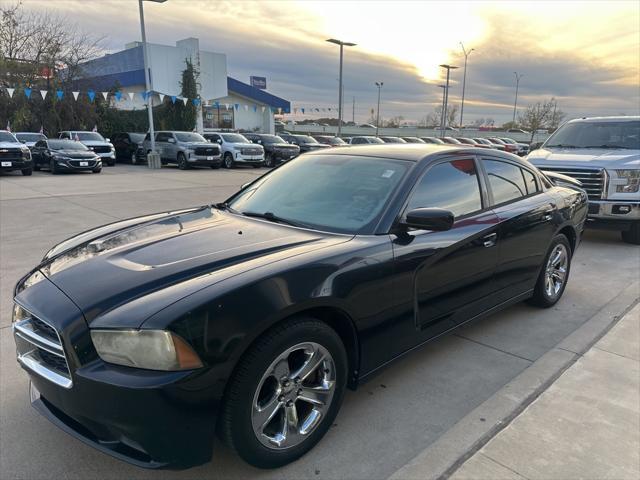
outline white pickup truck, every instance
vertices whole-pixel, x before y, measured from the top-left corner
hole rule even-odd
[[[531,151],[527,157],[530,162],[541,170],[556,172],[572,177],[580,181],[589,198],[589,209],[587,226],[621,231],[623,241],[634,244],[640,244],[640,116],[620,116],[618,117],[599,117],[575,119],[567,122],[563,125],[541,145]]]

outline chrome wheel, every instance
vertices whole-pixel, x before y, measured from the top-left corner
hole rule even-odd
[[[304,441],[317,427],[331,405],[336,383],[336,370],[334,361],[328,350],[318,343],[306,342],[291,347],[277,357],[266,370],[259,383],[252,402],[251,420],[254,433],[261,444],[271,449],[281,450],[293,447]]]
[[[550,298],[555,298],[561,291],[566,280],[569,258],[567,248],[562,244],[557,244],[554,248],[549,256],[545,273],[545,293]]]

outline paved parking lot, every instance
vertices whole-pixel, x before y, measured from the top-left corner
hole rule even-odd
[[[105,456],[63,433],[38,415],[28,404],[27,375],[16,365],[10,327],[11,293],[18,278],[36,264],[49,247],[75,233],[111,221],[141,214],[221,201],[241,185],[261,174],[264,170],[181,170],[166,168],[156,172],[143,167],[117,165],[98,174],[52,176],[46,171],[29,176],[7,175],[0,177],[0,466],[3,478],[157,478],[387,478],[436,442],[466,423],[474,410],[506,388],[577,329],[599,316],[612,317],[623,312],[639,294],[640,248],[620,242],[618,233],[588,232],[575,257],[571,277],[563,300],[551,310],[540,310],[521,304],[465,328],[450,336],[426,346],[391,366],[356,392],[348,392],[343,407],[328,435],[312,452],[298,462],[276,471],[259,471],[244,464],[218,442],[213,463],[183,472],[142,470]],[[476,433],[469,427],[468,438]]]

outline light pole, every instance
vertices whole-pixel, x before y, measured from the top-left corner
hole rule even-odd
[[[472,48],[467,52],[462,42],[460,42],[465,58],[463,79],[462,94],[460,117],[459,127],[462,128],[463,126],[463,120],[464,102],[465,96],[466,78],[467,64],[468,56],[476,49]]]
[[[152,103],[150,95],[151,89],[151,85],[148,62],[148,55],[146,37],[144,18],[143,0],[139,0],[139,10],[141,33],[143,48],[143,61],[145,76],[145,87],[147,94],[147,106],[151,149],[150,158],[146,159],[150,168],[160,168],[160,162],[155,150],[155,141],[153,116],[152,107]],[[167,0],[147,0],[159,3],[163,3]]]
[[[338,125],[337,136],[340,136],[341,132],[342,121],[343,105],[343,92],[342,88],[343,68],[343,46],[355,46],[355,43],[345,42],[335,39],[328,39],[327,42],[332,43],[339,45],[340,49],[339,76],[339,112]]]
[[[376,138],[378,135],[379,127],[379,123],[380,115],[379,117],[380,109],[380,103],[381,89],[383,85],[383,82],[375,82],[375,84],[378,89],[377,111],[376,118]]]
[[[523,74],[518,74],[518,72],[513,72],[515,76],[516,80],[516,88],[514,106],[512,124],[515,128],[515,124],[517,105],[519,83],[520,79],[525,75]]]
[[[441,64],[440,67],[445,68],[447,71],[446,85],[445,92],[445,97],[444,101],[443,112],[442,131],[441,136],[444,136],[444,132],[446,128],[447,120],[448,98],[449,84],[450,76],[450,72],[452,69],[456,69],[459,67],[446,64]]]
[[[441,132],[442,134],[443,124],[444,113],[445,97],[445,92],[447,88],[447,86],[442,84],[437,86],[443,89],[442,97],[441,112],[440,124],[439,124]]]

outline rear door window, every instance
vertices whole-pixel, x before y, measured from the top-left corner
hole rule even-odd
[[[488,178],[490,187],[493,194],[494,204],[500,204],[516,200],[527,195],[527,189],[521,168],[513,164],[501,161],[484,159],[483,162]]]

